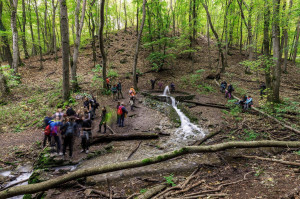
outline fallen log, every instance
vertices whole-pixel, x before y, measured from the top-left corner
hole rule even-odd
[[[206,141],[207,140],[222,132],[223,132],[222,128],[221,130],[218,130],[209,134],[201,139],[193,143],[192,145],[200,145]]]
[[[134,140],[141,140],[152,139],[156,139],[159,137],[158,134],[152,133],[134,133],[130,134],[103,134],[94,136],[92,142],[91,140],[91,144],[103,143],[104,142],[117,141]]]
[[[142,142],[141,140],[139,143],[135,148],[130,154],[127,159],[128,161],[132,156],[136,151],[137,151],[140,146]]]
[[[224,109],[229,110],[230,108],[225,106],[221,104],[206,103],[202,103],[188,100],[183,100],[183,102],[195,104],[195,105],[200,106],[212,107],[213,108]]]
[[[300,130],[297,129],[292,127],[285,123],[281,121],[280,121],[274,117],[260,110],[259,109],[252,106],[252,110],[254,110],[259,113],[265,116],[266,116],[274,121],[279,124],[285,127],[285,128],[290,130],[298,134],[300,134]],[[235,99],[239,100],[239,98],[235,96],[232,93],[232,95]],[[216,79],[215,81],[218,86],[220,86],[219,82]]]
[[[276,141],[270,140],[268,141],[261,141],[239,142],[230,142],[212,145],[206,146],[187,146],[180,149],[144,159],[129,161],[120,162],[101,166],[82,169],[54,178],[50,179],[50,180],[34,184],[24,185],[10,188],[4,191],[0,191],[0,199],[2,199],[25,194],[31,194],[47,190],[53,188],[70,181],[89,176],[101,174],[115,171],[127,169],[140,167],[157,163],[172,159],[186,154],[197,153],[222,151],[227,149],[238,148],[247,148],[270,147],[295,148],[300,147],[300,142],[290,141]]]

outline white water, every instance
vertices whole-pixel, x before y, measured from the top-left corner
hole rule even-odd
[[[203,138],[205,135],[204,130],[196,125],[190,122],[189,118],[186,116],[184,114],[177,106],[176,101],[174,97],[167,95],[170,94],[170,91],[168,86],[165,87],[162,97],[163,96],[165,96],[170,98],[172,102],[172,106],[175,110],[179,116],[180,118],[181,123],[181,127],[176,131],[175,135],[176,145],[179,145],[184,144],[182,145],[188,144],[189,141],[194,141]]]

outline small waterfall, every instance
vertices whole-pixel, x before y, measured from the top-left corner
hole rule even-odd
[[[181,123],[181,127],[177,130],[175,134],[177,143],[182,143],[186,144],[186,141],[190,140],[193,141],[197,139],[199,139],[205,136],[204,130],[199,127],[196,125],[190,122],[189,118],[186,116],[184,114],[177,106],[176,101],[174,97],[167,95],[170,94],[169,88],[167,85],[165,88],[162,96],[165,96],[170,98],[172,102],[172,106],[175,110],[179,116],[180,118]]]
[[[166,86],[165,88],[162,96],[169,96],[166,94],[170,94],[169,86]]]

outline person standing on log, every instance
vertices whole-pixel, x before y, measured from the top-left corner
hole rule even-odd
[[[120,115],[120,120],[119,127],[124,127],[124,120],[126,116],[128,113],[128,112],[124,106],[124,103],[122,102],[118,109],[118,115]]]
[[[98,133],[101,133],[102,124],[104,127],[104,132],[102,133],[106,133],[106,128],[107,116],[107,112],[106,107],[103,107],[102,109],[101,120],[99,124],[99,128]]]

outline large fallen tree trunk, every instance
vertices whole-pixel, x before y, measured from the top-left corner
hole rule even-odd
[[[102,143],[102,142],[117,141],[134,140],[139,140],[152,139],[156,139],[160,136],[158,134],[152,133],[134,133],[130,134],[103,134],[94,136],[92,142],[91,140],[91,144]]]
[[[30,194],[35,193],[47,190],[56,187],[61,184],[77,179],[84,177],[106,173],[125,169],[134,168],[140,167],[157,163],[172,159],[173,158],[181,156],[185,154],[197,153],[210,152],[215,152],[235,148],[246,148],[269,147],[273,147],[296,148],[300,147],[300,142],[286,141],[253,141],[249,142],[230,142],[212,145],[206,146],[187,146],[180,149],[144,159],[129,161],[122,162],[96,167],[78,170],[53,179],[35,184],[24,185],[16,187],[11,188],[0,192],[0,199],[25,194]]]
[[[297,129],[292,127],[281,121],[280,121],[274,117],[260,110],[259,109],[252,106],[252,109],[256,111],[265,116],[266,116],[274,121],[279,124],[283,126],[287,129],[288,129],[298,134],[300,134],[300,130]],[[219,82],[216,79],[215,81],[218,86],[220,86]],[[235,99],[240,100],[239,98],[233,95],[232,95]]]
[[[198,106],[203,106],[215,108],[224,109],[230,109],[230,108],[225,106],[221,104],[206,103],[202,103],[188,100],[183,100],[183,102],[190,103],[194,104]]]

